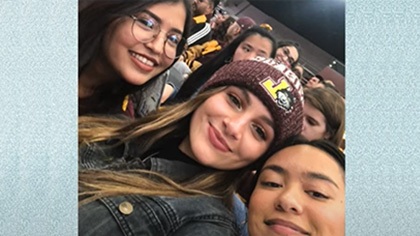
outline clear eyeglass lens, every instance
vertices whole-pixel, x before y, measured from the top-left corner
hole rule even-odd
[[[153,41],[157,37],[160,32],[160,28],[159,23],[146,13],[138,17],[133,17],[132,34],[136,40],[142,43],[147,43]],[[165,55],[170,58],[175,58],[179,55],[176,55],[178,45],[182,42],[182,34],[171,32],[166,35],[164,47]]]

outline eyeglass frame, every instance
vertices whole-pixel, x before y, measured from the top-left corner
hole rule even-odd
[[[175,51],[175,57],[169,57],[166,52],[166,45],[169,38],[167,35],[168,35],[168,32],[163,31],[160,27],[160,24],[158,24],[158,28],[157,32],[150,40],[146,40],[142,41],[136,38],[135,34],[134,33],[134,27],[136,23],[136,22],[140,22],[138,17],[137,17],[133,15],[126,15],[129,17],[133,20],[131,27],[131,32],[134,39],[140,43],[148,43],[154,41],[159,35],[162,32],[166,33],[165,38],[164,44],[163,48],[165,56],[171,59],[177,59],[181,56],[183,51],[187,49],[187,45],[186,40],[183,36],[180,38],[180,42],[177,45]],[[183,44],[183,48],[179,54],[177,56],[179,48],[181,44]]]

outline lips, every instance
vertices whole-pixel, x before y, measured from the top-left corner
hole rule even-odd
[[[294,223],[279,219],[270,219],[263,222],[267,225],[275,232],[278,234],[283,235],[291,235],[289,236],[298,235],[310,235],[309,233],[300,227],[295,224]]]
[[[131,58],[136,65],[142,70],[146,71],[147,72],[152,71],[157,64],[156,60],[153,59],[141,54],[139,54],[133,51],[130,51]]]
[[[225,140],[219,132],[219,131],[215,129],[212,125],[209,125],[208,132],[209,139],[211,144],[217,149],[223,152],[230,152],[231,150],[227,144]]]

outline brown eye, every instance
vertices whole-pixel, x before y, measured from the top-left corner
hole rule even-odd
[[[266,187],[273,188],[278,188],[283,187],[282,185],[274,182],[270,182],[268,181],[266,182],[261,182],[261,186],[262,185]]]
[[[266,140],[267,139],[266,134],[264,131],[264,129],[263,129],[257,125],[253,125],[253,128],[258,136],[263,140]]]
[[[235,96],[231,94],[228,94],[228,96],[231,102],[239,109],[241,109],[242,108],[240,100]]]
[[[316,191],[306,191],[308,195],[309,194],[312,197],[318,199],[329,199],[329,197],[323,194]]]

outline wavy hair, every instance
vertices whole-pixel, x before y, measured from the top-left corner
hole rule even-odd
[[[241,178],[248,171],[247,167],[238,170],[228,171],[215,170],[211,168],[192,179],[178,183],[160,174],[144,170],[113,171],[107,170],[84,170],[79,172],[79,195],[82,199],[81,204],[103,197],[110,196],[137,194],[149,196],[164,196],[183,197],[201,195],[213,196],[222,199],[228,208],[232,208],[231,198]],[[221,87],[201,93],[193,99],[180,104],[165,107],[137,120],[127,120],[104,117],[79,117],[79,148],[92,143],[116,138],[120,143],[135,139],[143,145],[139,147],[141,156],[153,148],[160,147],[173,138],[182,138],[188,136],[189,125],[193,112],[210,96],[221,91],[227,87]]]
[[[338,93],[331,89],[327,88],[304,88],[304,94],[305,104],[309,104],[308,103],[318,110],[324,115],[326,123],[326,132],[330,134],[330,138],[328,140],[334,143],[339,146],[342,141],[345,128],[345,106],[344,102],[342,98]]]

